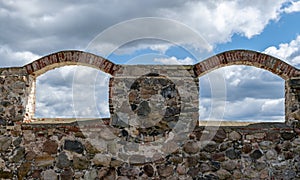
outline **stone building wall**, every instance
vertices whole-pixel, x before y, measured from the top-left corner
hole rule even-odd
[[[300,125],[299,121],[300,95],[300,85],[299,70],[275,58],[252,51],[231,51],[217,55],[217,60],[212,58],[193,66],[127,66],[115,65],[109,61],[91,54],[77,51],[56,53],[42,58],[26,66],[17,68],[4,68],[0,69],[0,170],[0,179],[300,179]],[[286,83],[285,93],[286,123],[263,123],[244,126],[200,126],[196,123],[198,119],[198,77],[214,69],[231,64],[246,64],[266,69],[282,77]],[[111,118],[103,119],[80,121],[69,123],[46,123],[34,121],[35,83],[35,78],[48,70],[62,66],[76,64],[92,66],[112,75],[110,83],[110,106]],[[165,112],[156,114],[160,107]],[[157,100],[161,105],[150,103]],[[162,120],[157,122],[156,116]]]

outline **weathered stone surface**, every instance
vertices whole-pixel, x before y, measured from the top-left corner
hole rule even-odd
[[[295,134],[291,132],[283,132],[282,134],[281,132],[281,137],[285,140],[290,140],[294,138],[295,136]]]
[[[168,177],[172,175],[174,170],[173,167],[174,166],[168,165],[166,166],[159,166],[157,170],[159,175],[162,177]]]
[[[20,147],[16,149],[15,149],[13,157],[10,159],[12,162],[16,162],[16,163],[20,161],[25,157],[25,148],[24,147]]]
[[[200,168],[198,167],[193,167],[189,168],[189,169],[187,173],[189,175],[193,178],[197,178],[197,177],[200,173]]]
[[[183,150],[187,153],[191,154],[195,154],[195,153],[199,152],[200,148],[197,142],[191,141],[189,141],[185,143],[183,147]]]
[[[266,159],[270,160],[275,159],[276,159],[277,155],[277,152],[273,149],[269,150],[268,150],[265,155],[266,155]]]
[[[69,161],[67,154],[66,156],[65,152],[63,152],[59,154],[56,160],[57,163],[56,164],[57,167],[62,169],[70,166],[71,164],[70,159]]]
[[[232,160],[230,160],[223,162],[222,165],[223,168],[229,171],[231,171],[235,169],[237,165],[236,161]]]
[[[225,154],[226,156],[231,159],[237,159],[241,157],[241,152],[232,148],[231,148],[227,150],[226,149]]]
[[[199,160],[198,156],[189,156],[191,157],[187,157],[186,165],[189,167],[193,167],[197,165]]]
[[[53,140],[48,140],[44,143],[43,147],[44,147],[43,151],[48,153],[49,154],[56,154],[57,152],[58,144]]]
[[[221,169],[217,171],[217,175],[219,178],[221,180],[227,179],[231,177],[232,176],[231,173],[226,170],[222,169]]]
[[[215,141],[221,143],[219,142],[223,142],[227,135],[225,131],[223,129],[219,129],[219,131],[218,129],[213,139]]]
[[[213,153],[212,156],[211,154],[212,160],[217,161],[224,161],[225,159],[225,153],[224,152],[221,152],[217,153]]]
[[[0,152],[2,152],[7,151],[9,147],[12,143],[12,138],[11,137],[1,136],[0,137]]]
[[[250,153],[252,150],[252,145],[250,144],[244,144],[242,148],[242,152],[246,154]]]
[[[132,164],[144,164],[146,161],[146,157],[142,155],[133,155],[129,157],[129,163]]]
[[[210,142],[204,144],[203,150],[210,153],[214,152],[217,148],[217,146],[216,142],[212,141],[208,141]]]
[[[85,172],[84,177],[85,180],[96,179],[98,176],[97,170],[93,168],[94,169]]]
[[[84,147],[81,142],[80,142],[76,140],[72,141],[73,140],[65,140],[64,147],[65,150],[67,150],[75,152],[80,154],[83,153],[84,149]]]
[[[66,168],[68,169],[63,170],[60,175],[60,178],[63,180],[72,180],[73,178],[74,173],[72,169],[70,168]]]
[[[93,164],[97,166],[102,166],[109,167],[111,161],[111,157],[105,154],[96,154],[92,160]]]
[[[22,164],[18,169],[18,178],[21,179],[25,179],[26,174],[27,175],[31,168],[31,162],[26,162]]]
[[[153,176],[155,172],[153,166],[148,164],[144,166],[143,169],[145,173],[148,177],[152,177]]]
[[[43,167],[50,166],[52,165],[55,159],[53,157],[48,154],[42,154],[38,156],[35,159],[35,166],[39,167]]]
[[[12,179],[13,175],[13,172],[9,171],[0,170],[0,178],[5,179]]]
[[[230,132],[228,136],[229,140],[234,141],[240,140],[242,138],[241,134],[235,131],[232,131],[231,134]]]
[[[254,150],[250,155],[251,158],[256,160],[262,157],[263,155],[263,153],[259,150]]]
[[[200,167],[200,172],[204,173],[210,171],[211,169],[210,165],[206,163],[201,163],[199,169]]]
[[[176,172],[180,175],[184,175],[188,172],[185,171],[187,171],[185,166],[183,165],[181,165],[179,164],[176,169]]]
[[[86,157],[82,157],[74,156],[73,159],[73,165],[74,169],[76,169],[83,170],[88,168],[89,164],[89,162],[87,158]]]
[[[42,179],[45,180],[57,180],[58,179],[57,175],[54,170],[50,169],[48,170],[46,170],[41,173],[42,175]]]

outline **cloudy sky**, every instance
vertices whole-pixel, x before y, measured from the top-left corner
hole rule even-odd
[[[280,58],[288,63],[300,68],[300,1],[268,0],[204,1],[184,1],[180,0],[168,1],[120,1],[116,0],[108,1],[90,1],[76,0],[71,2],[63,0],[57,1],[48,1],[28,0],[24,1],[8,0],[0,0],[0,67],[22,66],[44,56],[57,51],[75,49],[94,53],[106,57],[115,63],[124,64],[193,64],[215,54],[232,49],[249,49],[269,54]],[[239,66],[230,66],[215,71],[200,78],[200,119],[220,119],[242,121],[284,121],[284,81],[276,75],[253,67]],[[109,117],[107,100],[108,92],[107,84],[109,77],[103,73],[91,68],[69,66],[50,71],[39,77],[37,83],[37,94],[36,117]],[[220,97],[214,93],[216,88],[223,90]]]

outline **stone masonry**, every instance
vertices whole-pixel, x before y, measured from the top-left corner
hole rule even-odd
[[[300,179],[300,70],[276,58],[258,52],[243,50],[236,50],[222,53],[210,58],[195,65],[187,66],[175,66],[117,65],[103,58],[89,53],[78,51],[65,51],[51,54],[22,67],[6,68],[0,68],[0,154],[0,179]],[[285,123],[258,123],[245,126],[236,126],[232,123],[226,126],[201,126],[197,124],[198,118],[198,92],[199,86],[198,77],[218,68],[234,64],[255,66],[272,72],[285,80]],[[67,65],[82,65],[96,68],[111,75],[110,84],[109,100],[111,117],[107,119],[97,119],[64,123],[48,123],[40,122],[34,118],[35,96],[35,78],[51,69]]]

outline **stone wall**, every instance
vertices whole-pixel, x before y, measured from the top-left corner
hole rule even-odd
[[[76,51],[59,52],[42,58],[30,64],[23,67],[0,69],[0,154],[0,179],[7,179],[300,179],[300,173],[300,109],[300,85],[299,70],[278,59],[256,52],[242,50],[225,52],[193,66],[126,66],[116,65],[106,59],[87,53]],[[200,126],[196,124],[198,117],[198,77],[214,69],[233,64],[244,64],[262,68],[268,70],[281,77],[286,81],[285,92],[286,123],[266,123],[243,126]],[[78,121],[70,123],[46,123],[34,121],[35,85],[35,80],[37,76],[53,68],[76,64],[94,67],[112,75],[110,82],[110,106],[111,118],[94,120]]]

